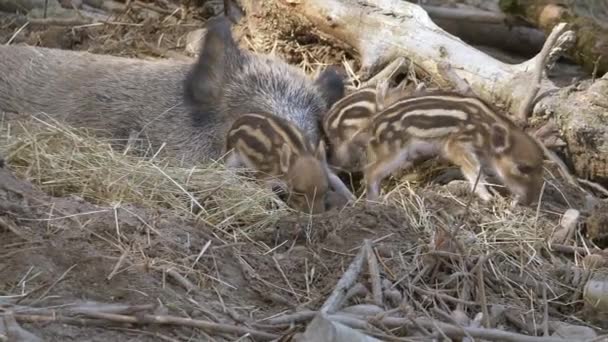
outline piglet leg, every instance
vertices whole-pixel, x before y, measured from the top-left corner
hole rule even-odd
[[[461,171],[466,180],[470,183],[470,188],[485,202],[490,201],[493,197],[485,185],[486,179],[482,172],[476,186],[475,185],[479,172],[481,172],[481,165],[475,154],[472,152],[473,148],[467,143],[463,143],[459,141],[449,141],[445,146],[444,153],[444,157],[461,168]]]
[[[394,172],[399,169],[406,169],[412,166],[413,162],[408,159],[409,149],[405,148],[393,154],[386,155],[376,161],[367,167],[365,171],[367,199],[370,200],[375,200],[379,197],[380,191],[380,184],[382,180]]]
[[[350,201],[354,201],[356,198],[353,193],[349,190],[342,180],[331,170],[328,167],[327,171],[330,184],[335,191],[346,198]]]

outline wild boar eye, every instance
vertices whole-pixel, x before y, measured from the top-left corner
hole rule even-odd
[[[532,166],[524,164],[519,164],[517,168],[520,173],[524,174],[528,174],[532,172],[533,172],[534,168]]]

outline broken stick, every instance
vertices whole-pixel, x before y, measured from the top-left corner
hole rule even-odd
[[[320,310],[323,313],[331,313],[337,311],[340,307],[345,296],[349,288],[355,283],[361,272],[364,258],[366,255],[366,250],[363,246],[356,256],[338,282],[333,292],[324,303]],[[369,240],[365,239],[364,244]]]
[[[384,307],[383,298],[383,294],[378,264],[376,257],[372,248],[370,240],[365,240],[363,248],[365,251],[367,256],[367,260],[369,277],[372,289],[372,298],[374,304],[380,307]]]
[[[519,110],[516,116],[517,119],[525,122],[530,114],[533,101],[540,90],[544,70],[546,69],[549,59],[556,60],[560,52],[564,50],[564,46],[572,42],[570,39],[563,39],[574,34],[572,31],[566,31],[566,25],[568,24],[562,22],[554,27],[546,41],[541,51],[534,59],[535,63],[533,83],[532,88],[522,102],[521,102]]]

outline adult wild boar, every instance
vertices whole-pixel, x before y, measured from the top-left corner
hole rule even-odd
[[[126,140],[134,134],[156,148],[166,143],[163,152],[190,165],[220,157],[226,132],[233,121],[242,113],[263,112],[274,114],[292,120],[315,144],[320,140],[319,120],[326,110],[345,93],[343,77],[330,68],[320,73],[316,79],[311,79],[300,69],[272,56],[255,54],[238,47],[232,36],[229,20],[224,16],[207,21],[207,33],[203,41],[198,59],[193,63],[175,60],[149,61],[72,51],[24,46],[0,46],[0,110],[29,114],[43,113],[74,126],[106,130],[113,138]]]

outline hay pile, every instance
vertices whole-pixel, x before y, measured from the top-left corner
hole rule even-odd
[[[35,118],[26,122],[18,122],[19,126],[5,125],[2,129],[2,153],[15,172],[53,196],[76,195],[92,203],[103,205],[137,204],[146,207],[156,207],[169,209],[180,215],[190,215],[221,231],[230,231],[236,225],[256,223],[252,228],[264,227],[272,223],[288,209],[270,190],[231,170],[225,169],[222,162],[189,169],[171,165],[153,155],[149,157],[137,157],[142,154],[132,150],[117,152],[112,147],[112,141],[102,139],[89,130],[72,128],[49,119],[45,121]]]

